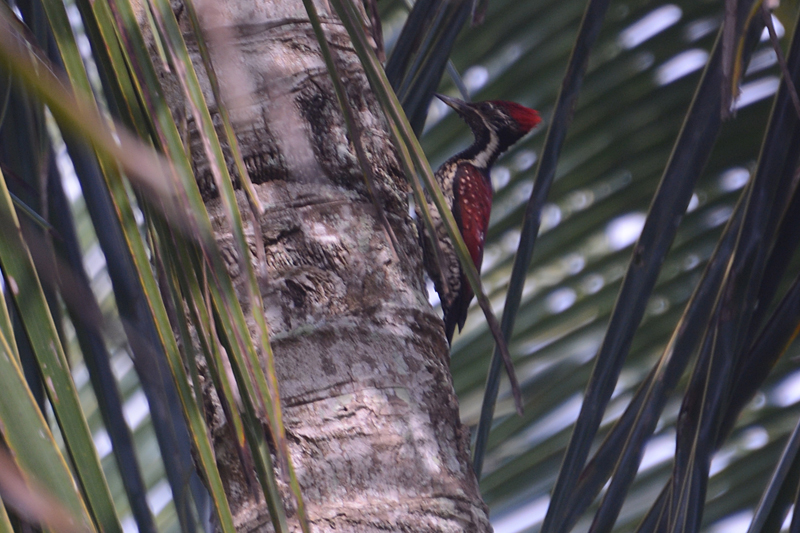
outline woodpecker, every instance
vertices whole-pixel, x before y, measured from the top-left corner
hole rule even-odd
[[[435,173],[435,177],[443,193],[474,264],[480,273],[486,233],[488,229],[493,191],[489,172],[497,158],[542,121],[537,111],[513,102],[499,101],[489,101],[470,103],[438,94],[438,98],[452,108],[466,121],[476,139],[471,146],[446,161]],[[420,225],[420,238],[423,249],[424,265],[440,297],[447,340],[451,344],[456,325],[462,329],[466,319],[473,292],[460,266],[453,244],[447,234],[436,207],[429,199],[429,209],[433,218],[442,256],[444,276],[440,274],[435,250],[425,234],[424,226]],[[447,291],[442,290],[445,283]]]

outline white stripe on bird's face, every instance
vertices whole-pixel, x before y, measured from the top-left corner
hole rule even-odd
[[[474,114],[478,116],[483,126],[484,131],[488,133],[488,141],[483,149],[470,159],[471,163],[478,168],[486,169],[497,155],[497,152],[499,148],[500,142],[496,129],[493,125],[490,118],[486,116],[479,109],[473,109]],[[474,132],[476,137],[477,142],[478,132]]]
[[[489,134],[489,141],[486,147],[473,157],[472,162],[477,168],[485,168],[489,165],[490,160],[495,153],[499,145],[499,139],[495,131],[487,127]]]

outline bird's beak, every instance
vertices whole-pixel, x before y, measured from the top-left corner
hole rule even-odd
[[[469,104],[461,100],[437,93],[434,95],[453,109],[461,115],[469,109]]]

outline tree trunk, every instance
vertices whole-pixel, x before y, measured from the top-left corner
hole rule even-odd
[[[232,0],[198,11],[213,44],[212,55],[250,175],[265,210],[260,222],[267,267],[259,277],[278,372],[286,432],[313,530],[317,531],[490,531],[486,510],[469,463],[468,432],[460,423],[449,368],[449,351],[440,319],[427,302],[416,230],[408,214],[407,185],[378,106],[345,30],[325,0],[315,2],[337,61],[375,175],[379,201],[397,237],[400,248],[395,255],[366,190],[319,47],[300,0]],[[269,521],[266,505],[247,490],[247,482],[224,424],[209,422],[237,526],[241,532],[266,529]],[[224,253],[233,258],[236,252],[189,112],[175,112],[188,127],[198,179]],[[243,283],[234,258],[229,264],[236,283]]]

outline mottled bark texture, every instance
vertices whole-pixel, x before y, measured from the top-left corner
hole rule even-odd
[[[232,0],[200,13],[214,44],[213,56],[251,178],[265,210],[259,222],[263,242],[251,242],[251,253],[263,246],[267,269],[260,271],[260,285],[277,366],[286,432],[314,531],[390,531],[427,532],[489,531],[487,512],[469,464],[467,433],[458,420],[458,407],[448,367],[449,357],[441,322],[427,302],[415,229],[408,215],[407,184],[386,129],[385,122],[344,29],[325,0],[316,3],[334,51],[373,171],[377,177],[380,201],[399,241],[400,260],[395,256],[370,200],[319,48],[300,0]],[[264,502],[252,496],[224,425],[224,415],[219,409],[210,421],[219,463],[240,531],[269,530],[269,521]],[[242,284],[236,253],[188,107],[178,103],[173,110],[188,132],[197,174],[217,235],[237,284]],[[177,97],[176,85],[165,74],[165,83]],[[240,190],[240,205],[247,210]]]

